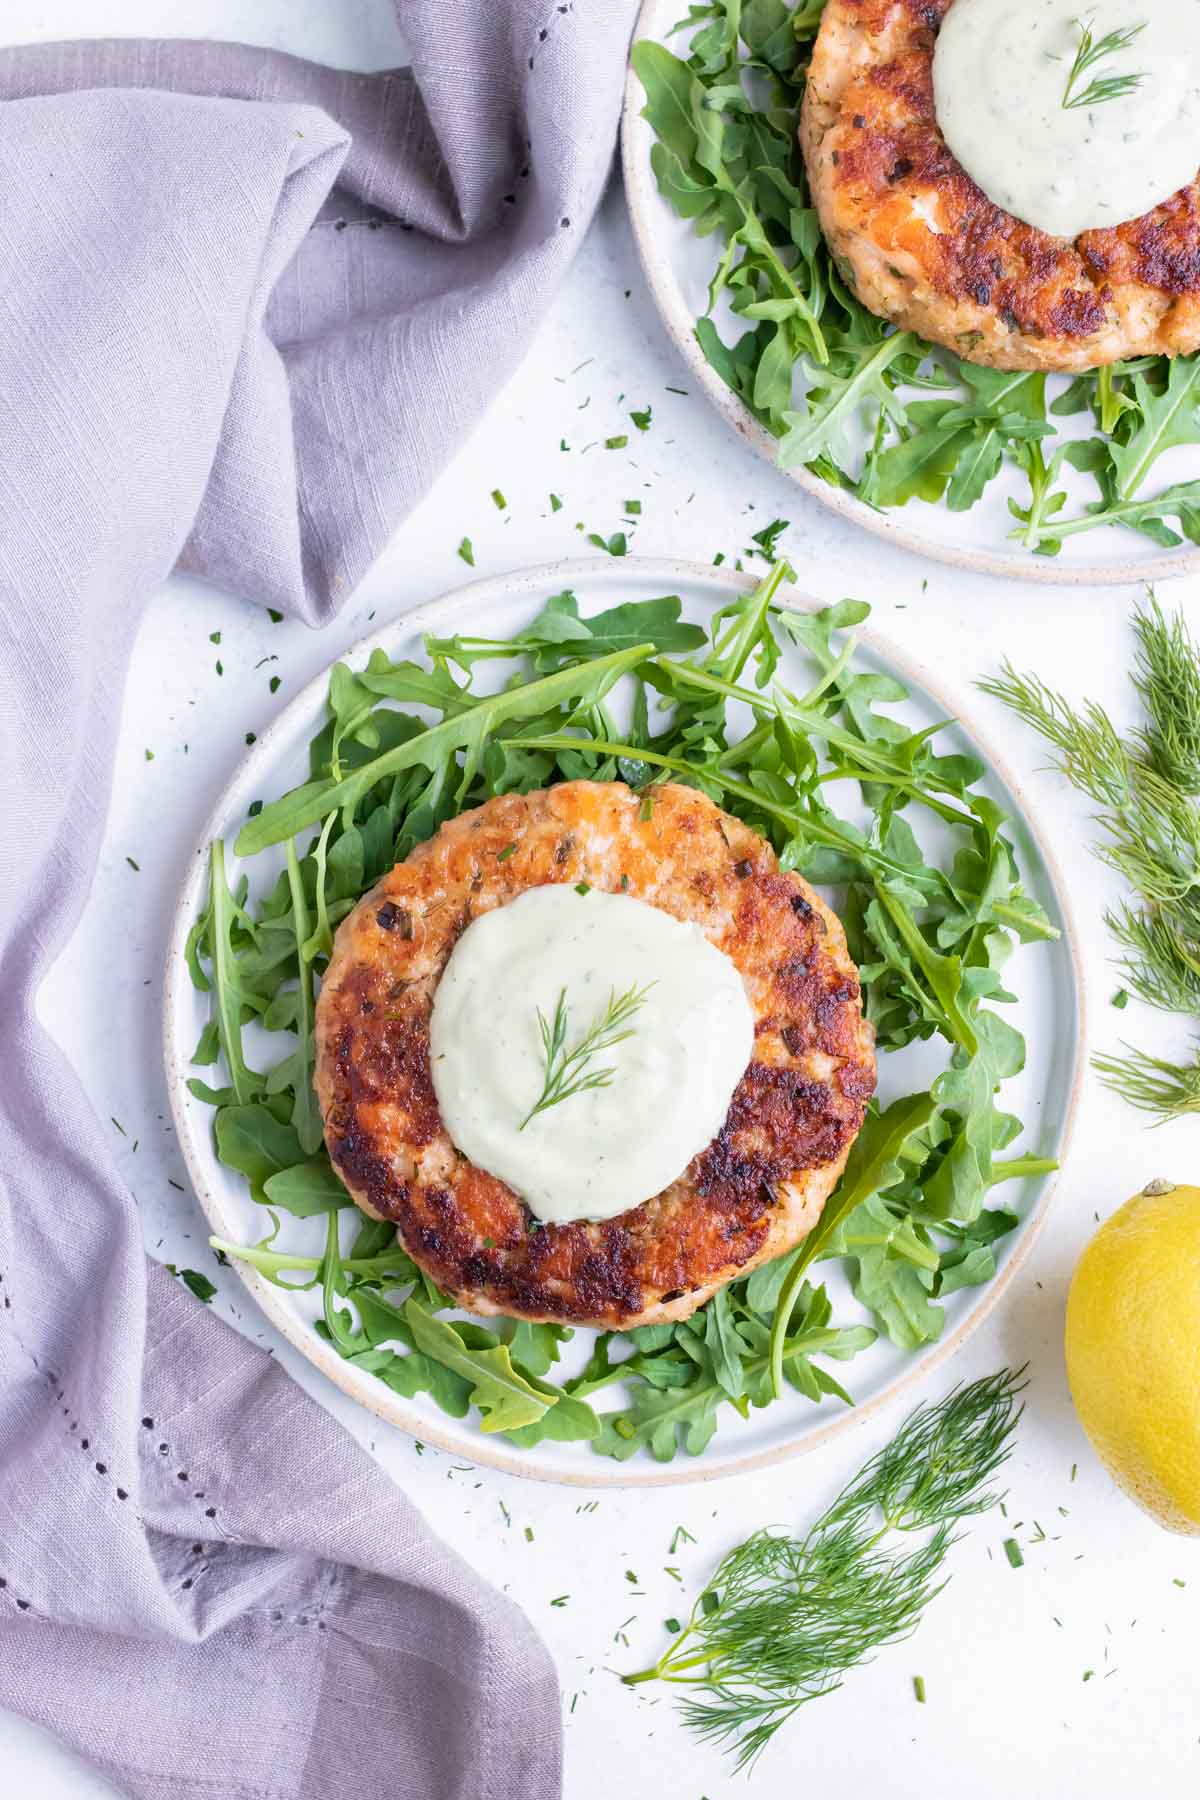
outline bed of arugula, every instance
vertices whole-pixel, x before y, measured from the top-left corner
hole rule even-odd
[[[799,106],[825,0],[704,0],[676,28],[691,32],[682,59],[650,39],[634,44],[633,65],[648,95],[644,112],[657,138],[651,158],[659,189],[674,210],[714,243],[707,312],[695,322],[695,338],[715,371],[777,440],[782,468],[802,467],[882,510],[919,498],[959,512],[972,508],[1003,468],[1019,470],[1022,491],[1008,500],[1015,540],[1038,555],[1056,555],[1068,538],[1108,525],[1125,525],[1164,547],[1200,541],[1200,479],[1152,489],[1154,468],[1165,451],[1200,442],[1200,357],[1143,357],[1071,379],[975,366],[877,318],[857,300],[825,242],[809,192],[797,137]],[[733,343],[723,339],[711,315],[722,294],[746,328]],[[1068,466],[1094,484],[1095,497],[1075,505],[1062,478]],[[1091,414],[1088,435],[1062,438],[1058,421],[1072,414]]]
[[[362,671],[335,664],[305,784],[251,811],[235,843],[245,866],[231,886],[222,841],[212,844],[209,898],[188,939],[189,972],[212,1006],[193,1060],[225,1071],[220,1087],[193,1077],[190,1091],[213,1106],[217,1155],[246,1179],[270,1226],[253,1246],[213,1239],[218,1254],[248,1262],[278,1286],[319,1289],[318,1332],[347,1360],[406,1397],[425,1393],[456,1418],[477,1407],[480,1427],[527,1447],[544,1439],[587,1440],[603,1456],[698,1454],[713,1436],[721,1409],[763,1407],[784,1392],[851,1399],[827,1365],[848,1361],[883,1333],[910,1352],[940,1335],[947,1295],[993,1276],[995,1244],[1018,1220],[989,1199],[998,1183],[1054,1168],[1032,1154],[997,1160],[1022,1127],[997,1104],[997,1088],[1023,1066],[1024,1040],[1007,1019],[1003,968],[1015,944],[1058,934],[1022,886],[1001,810],[978,786],[984,771],[971,757],[936,750],[937,725],[915,732],[887,709],[906,695],[894,678],[854,667],[854,631],[870,609],[850,600],[813,614],[781,608],[776,595],[791,571],[779,564],[759,587],[720,608],[707,631],[683,619],[675,596],[619,605],[584,620],[572,592],[556,594],[514,639],[424,638],[425,660],[393,662],[377,648]],[[627,780],[651,807],[658,780],[691,782],[772,841],[783,865],[835,890],[883,1061],[918,1040],[941,1039],[946,1059],[932,1086],[872,1108],[818,1227],[800,1248],[730,1284],[686,1323],[594,1334],[586,1366],[569,1379],[552,1379],[570,1329],[555,1324],[463,1319],[402,1251],[392,1226],[360,1218],[326,1158],[312,1085],[314,990],[340,920],[383,873],[450,817],[495,795],[580,778]],[[871,1323],[837,1324],[814,1266],[840,1257]],[[811,666],[808,690],[798,694],[783,682],[782,649]],[[610,1385],[619,1404],[604,1411],[596,1399]],[[839,789],[859,823],[835,810]]]

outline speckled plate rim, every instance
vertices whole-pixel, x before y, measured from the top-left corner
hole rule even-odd
[[[656,308],[671,341],[712,405],[752,450],[778,470],[777,442],[710,366],[694,336],[694,320],[656,226],[664,208],[649,161],[655,134],[641,114],[646,92],[630,64],[627,73],[621,125],[621,160],[626,198],[640,264]],[[832,512],[902,550],[965,570],[1035,584],[1078,587],[1134,584],[1178,577],[1200,570],[1200,547],[1188,546],[1151,555],[1079,563],[954,544],[921,533],[902,522],[898,512],[881,512],[802,468],[778,471]],[[687,11],[683,0],[644,0],[632,37],[665,42],[668,30]]]
[[[826,1424],[779,1445],[710,1460],[608,1464],[598,1457],[577,1471],[534,1464],[469,1424],[455,1428],[379,1386],[379,1394],[363,1392],[345,1362],[292,1310],[282,1292],[249,1266],[235,1262],[235,1270],[266,1317],[299,1352],[342,1391],[388,1423],[444,1451],[515,1476],[583,1489],[657,1487],[717,1480],[778,1464],[861,1426],[944,1365],[992,1312],[1027,1257],[1041,1228],[1058,1180],[1047,1176],[1005,1263],[958,1326],[873,1397]],[[192,991],[183,953],[187,935],[202,902],[209,842],[245,814],[298,715],[316,715],[327,689],[328,667],[302,689],[244,757],[212,808],[182,881],[169,932],[164,973],[163,1047],[168,1095],[176,1133],[192,1187],[215,1236],[236,1237],[241,1228],[208,1181],[205,1164],[214,1154],[201,1144],[196,1115],[185,1104],[187,1061],[180,1032],[185,997]],[[593,588],[644,574],[648,593],[709,588],[716,604],[755,586],[755,577],[686,561],[630,556],[612,565],[595,558],[566,559],[474,581],[404,613],[341,653],[358,663],[377,647],[394,649],[396,636],[451,629],[462,616],[482,618],[494,603],[527,594],[531,599],[578,584]],[[860,632],[860,642],[901,676],[917,684],[958,727],[1019,806],[1021,822],[1039,853],[1063,924],[1073,997],[1070,1083],[1054,1153],[1064,1166],[1074,1130],[1086,1060],[1085,986],[1073,913],[1059,866],[1018,785],[983,735],[923,667],[877,633]],[[806,612],[826,602],[792,593],[785,603]]]

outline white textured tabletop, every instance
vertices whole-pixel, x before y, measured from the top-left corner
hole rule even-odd
[[[798,1717],[746,1781],[679,1727],[668,1698],[620,1686],[615,1673],[651,1661],[683,1596],[669,1564],[693,1596],[717,1557],[759,1523],[802,1525],[899,1421],[899,1407],[811,1458],[719,1484],[590,1497],[458,1464],[379,1424],[323,1382],[258,1318],[232,1273],[214,1267],[171,1133],[160,1054],[160,967],[173,895],[208,808],[242,753],[245,738],[366,630],[468,577],[455,547],[470,535],[480,574],[589,551],[586,533],[620,528],[623,497],[637,490],[644,505],[630,550],[710,561],[777,516],[791,521],[780,542],[814,594],[868,598],[878,627],[960,693],[1016,771],[1056,846],[1078,910],[1095,1048],[1129,1036],[1164,1052],[1183,1049],[1186,1030],[1133,1006],[1118,1014],[1101,915],[1111,883],[1087,851],[1087,810],[1057,778],[1040,772],[1038,746],[970,685],[1004,656],[1128,718],[1131,591],[1038,589],[961,575],[893,551],[833,518],[743,449],[687,384],[642,289],[618,186],[614,185],[568,284],[524,363],[483,425],[401,529],[344,616],[319,634],[196,584],[174,580],[147,615],[130,676],[106,844],[86,916],[41,996],[42,1017],[78,1065],[100,1117],[121,1120],[120,1148],[154,1254],[215,1275],[218,1311],[266,1344],[371,1448],[448,1540],[526,1608],[558,1659],[566,1721],[568,1800],[726,1800],[748,1790],[768,1800],[806,1790],[836,1800],[882,1791],[897,1800],[969,1794],[972,1800],[1124,1800],[1134,1789],[1166,1797],[1200,1792],[1200,1555],[1196,1542],[1164,1535],[1113,1490],[1086,1444],[1067,1398],[1061,1344],[1064,1294],[1076,1256],[1095,1223],[1151,1176],[1200,1177],[1200,1122],[1151,1129],[1089,1080],[1071,1157],[1034,1253],[953,1369],[965,1377],[1029,1359],[1033,1379],[1010,1475],[1008,1514],[981,1518],[953,1554],[953,1580],[914,1636]],[[10,42],[118,33],[234,36],[365,69],[403,60],[389,0],[5,0],[0,34]],[[0,1713],[0,1794],[80,1800],[111,1791],[45,1736]],[[630,408],[653,407],[652,430],[607,453],[602,440],[627,432]],[[1200,580],[1163,589],[1168,603],[1200,603]],[[1024,1567],[1012,1569],[1001,1547],[1011,1533],[1023,1544]],[[500,484],[510,504],[501,515],[488,496]],[[913,1675],[925,1678],[927,1704],[914,1703]],[[678,1525],[695,1539],[668,1550]]]

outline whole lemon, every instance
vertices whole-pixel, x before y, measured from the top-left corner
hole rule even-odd
[[[1124,1205],[1097,1231],[1078,1262],[1068,1297],[1065,1342],[1068,1375],[1074,1404],[1091,1443],[1118,1485],[1161,1524],[1174,1531],[1200,1535],[1200,1188],[1155,1181]]]

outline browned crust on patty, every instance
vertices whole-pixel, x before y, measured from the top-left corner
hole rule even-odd
[[[816,1221],[860,1127],[875,1078],[873,1043],[841,925],[799,875],[781,872],[769,844],[694,789],[671,784],[656,787],[650,814],[624,784],[579,781],[528,794],[501,796],[451,822],[390,872],[341,924],[318,1003],[316,1084],[330,1157],[353,1197],[370,1215],[394,1221],[407,1252],[448,1293],[468,1309],[605,1327],[685,1317],[719,1286],[800,1240]],[[701,927],[742,973],[756,1018],[755,1050],[718,1136],[661,1195],[607,1222],[537,1226],[513,1189],[460,1155],[443,1128],[430,1072],[429,1025],[435,988],[455,942],[472,919],[535,886],[583,881],[600,890],[627,893]]]
[[[800,135],[813,196],[830,248],[864,306],[976,362],[1009,369],[1086,370],[1132,355],[1186,353],[1200,348],[1200,185],[1194,182],[1140,218],[1070,240],[1048,236],[993,204],[950,153],[935,119],[932,67],[937,32],[953,0],[828,0],[811,63],[802,111]]]

